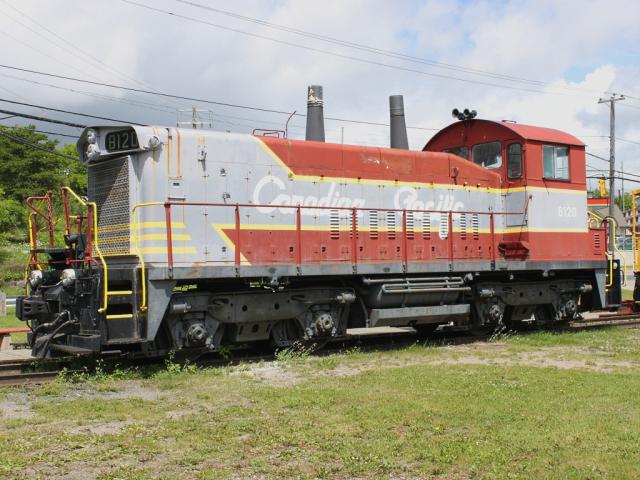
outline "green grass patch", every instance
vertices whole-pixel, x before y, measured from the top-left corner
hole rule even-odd
[[[573,347],[577,349],[575,353],[579,353],[579,348],[585,354],[589,355],[594,354],[611,357],[623,360],[640,360],[640,331],[636,329],[629,329],[610,327],[611,328],[593,329],[563,332],[543,331],[509,336],[504,340],[514,350],[529,350],[542,347]]]
[[[15,315],[15,308],[12,307],[7,309],[7,316],[0,316],[0,328],[22,328],[26,327],[25,322],[20,321]],[[12,335],[12,341],[18,343],[23,343],[27,341],[26,333],[16,333]]]
[[[636,478],[640,477],[640,369],[631,367],[611,371],[494,364],[496,354],[516,356],[530,351],[560,356],[574,348],[615,353],[624,345],[626,358],[639,358],[638,332],[624,328],[561,334],[541,333],[507,338],[505,343],[441,348],[421,345],[390,351],[355,351],[323,356],[281,356],[277,361],[239,367],[210,368],[180,367],[170,362],[162,369],[139,369],[75,377],[42,387],[7,394],[3,401],[28,402],[32,417],[23,421],[0,416],[0,473],[15,478],[60,475],[79,469],[99,478],[372,478],[529,478],[533,479]],[[455,363],[474,354],[477,364]]]

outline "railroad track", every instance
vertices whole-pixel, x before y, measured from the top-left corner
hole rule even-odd
[[[6,387],[41,384],[55,380],[59,376],[61,368],[68,366],[72,358],[57,359],[53,362],[39,359],[26,358],[0,361],[0,387]],[[389,350],[415,344],[416,336],[409,330],[402,331],[398,330],[395,335],[391,334],[365,335],[355,335],[348,339],[330,344],[322,350],[314,353],[321,356],[327,355],[350,348],[356,347],[366,350]],[[619,313],[602,313],[599,317],[571,322],[568,329],[576,330],[614,326],[633,327],[640,326],[640,314],[629,313],[629,309]],[[264,361],[274,361],[276,357],[273,352],[258,348],[251,348],[232,358],[222,358],[218,355],[201,357],[195,364],[209,367],[234,365]],[[489,340],[491,335],[470,335],[459,332],[438,332],[428,338],[436,342],[441,341],[443,345],[457,345]],[[167,359],[161,358],[147,359],[141,363],[148,365],[159,365]],[[124,363],[134,365],[134,361],[126,361]]]
[[[59,374],[59,370],[54,371],[34,372],[0,372],[0,387],[11,387],[46,383],[55,380]]]
[[[8,387],[25,385],[40,384],[54,380],[59,375],[61,368],[65,365],[68,360],[44,361],[42,359],[24,358],[22,359],[12,359],[4,361],[0,361],[0,387]]]

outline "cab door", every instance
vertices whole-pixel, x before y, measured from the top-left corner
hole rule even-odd
[[[502,184],[505,196],[505,211],[513,213],[506,216],[506,226],[509,228],[526,227],[527,223],[527,217],[526,213],[527,203],[526,178],[524,165],[525,157],[525,145],[521,140],[517,139],[504,141],[505,156],[506,162]]]

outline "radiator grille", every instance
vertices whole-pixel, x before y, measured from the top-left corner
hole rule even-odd
[[[90,200],[96,202],[98,213],[98,236],[101,250],[105,255],[130,254],[130,214],[129,191],[129,157],[116,159],[89,165],[88,192]]]

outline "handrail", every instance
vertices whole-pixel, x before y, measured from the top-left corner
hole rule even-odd
[[[625,257],[619,249],[616,242],[615,235],[617,228],[617,223],[615,219],[610,216],[603,217],[603,221],[609,222],[613,227],[613,235],[611,239],[611,243],[613,247],[614,251],[618,253],[623,265],[623,280],[622,285],[625,286],[627,285],[626,279],[627,263]],[[612,286],[613,282],[613,261],[614,257],[613,252],[611,252],[610,259],[610,283],[606,286]]]
[[[600,216],[595,213],[595,212],[588,210],[587,213],[591,218],[588,221],[588,226],[590,226],[591,221],[594,220],[599,222],[603,222],[604,221],[603,217]]]
[[[142,311],[146,311],[147,309],[146,277],[145,269],[145,265],[142,252],[139,245],[139,241],[137,217],[137,209],[141,207],[154,206],[159,206],[164,204],[161,202],[149,202],[145,203],[140,203],[135,205],[132,210],[133,222],[132,226],[133,234],[134,247],[140,263],[141,267],[142,299],[140,309]]]
[[[485,215],[489,217],[489,230],[492,246],[491,250],[492,260],[495,261],[495,228],[494,221],[495,215],[522,215],[527,213],[527,207],[522,211],[464,211],[394,208],[372,207],[373,208],[326,206],[309,206],[277,204],[192,202],[177,201],[179,202],[163,201],[165,202],[149,202],[136,204],[132,209],[133,221],[132,225],[134,238],[133,243],[142,268],[143,288],[143,294],[142,309],[146,309],[145,265],[139,237],[138,227],[137,210],[142,207],[161,206],[165,209],[165,223],[167,239],[167,265],[171,276],[173,267],[173,251],[171,225],[171,206],[179,206],[226,207],[235,209],[235,227],[238,243],[240,239],[240,208],[256,208],[289,209],[295,216],[298,235],[301,229],[300,210],[305,209],[332,211],[343,211],[345,216],[350,214],[351,222],[350,226],[352,245],[351,260],[354,265],[358,264],[357,252],[355,246],[357,239],[357,217],[358,211],[396,212],[403,215],[403,236],[406,236],[406,218],[407,212],[430,214],[447,214],[447,241],[449,248],[449,261],[453,263],[453,216],[458,214],[475,215]],[[242,262],[239,244],[235,246],[234,262],[237,268]],[[300,267],[301,261],[301,237],[298,241],[298,252],[296,256],[296,262]],[[403,256],[403,262],[406,268],[409,259],[404,260],[408,252],[404,251]]]
[[[92,221],[93,230],[92,234],[93,240],[93,244],[97,253],[103,268],[103,306],[98,309],[98,313],[103,313],[107,310],[108,304],[108,268],[105,260],[99,247],[98,232],[97,206],[95,202],[89,202],[84,200],[74,192],[71,188],[65,186],[61,189],[71,194],[82,206],[93,209],[93,216]]]
[[[49,244],[52,249],[54,245],[54,234],[53,211],[52,199],[51,195],[52,191],[48,191],[44,196],[31,196],[27,198],[25,202],[27,206],[33,213],[42,218],[47,222],[49,233]],[[32,202],[35,201],[46,201],[47,205],[47,214],[42,213],[39,209],[34,206]]]
[[[615,237],[615,233],[617,230],[617,223],[615,219],[611,217],[606,217],[611,219],[613,226],[614,235],[612,239],[612,242],[614,249],[619,255],[622,261],[623,269],[623,278],[622,287],[627,285],[626,279],[627,265],[626,259],[622,253],[619,249]]]
[[[617,223],[613,217],[608,216],[602,217],[591,211],[587,211],[588,215],[594,219],[601,222],[601,223],[608,222],[612,224],[614,234],[611,240],[614,250],[618,253],[623,265],[623,281],[622,285],[625,286],[627,285],[626,279],[627,263],[625,257],[619,249],[616,242],[615,237],[615,233],[617,230]],[[613,253],[605,252],[608,258],[609,264],[609,274],[610,282],[605,286],[609,287],[613,285],[613,263],[614,257]]]

